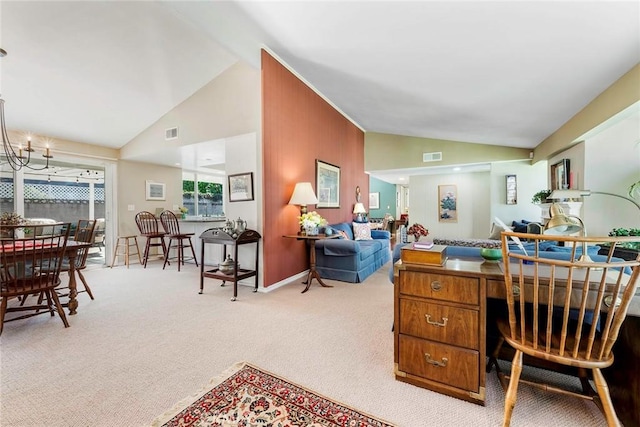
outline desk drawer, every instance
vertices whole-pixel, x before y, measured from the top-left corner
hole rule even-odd
[[[399,370],[411,374],[465,390],[473,391],[477,393],[479,389],[479,351],[470,350],[407,336],[400,334],[399,339],[399,359],[398,366]]]
[[[479,311],[454,307],[400,298],[400,333],[477,350],[479,349]]]
[[[399,273],[401,277],[399,281],[401,294],[430,298],[439,300],[455,302],[475,305],[479,305],[479,290],[480,282],[478,278],[426,273],[414,271],[401,270]]]

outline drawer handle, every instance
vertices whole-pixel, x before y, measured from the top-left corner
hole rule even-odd
[[[440,281],[433,281],[431,284],[431,289],[436,292],[441,290],[442,289],[442,285]]]
[[[426,314],[425,316],[428,324],[441,327],[445,327],[448,321],[448,318],[446,317],[442,317],[442,322],[434,321],[431,320],[431,316],[428,314]]]
[[[446,367],[447,363],[448,363],[448,359],[444,357],[441,360],[443,361],[439,361],[432,359],[430,354],[425,352],[425,356],[426,362],[434,366],[439,367]]]

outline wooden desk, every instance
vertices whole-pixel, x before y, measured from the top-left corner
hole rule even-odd
[[[315,278],[322,287],[334,287],[324,283],[316,269],[316,259],[315,242],[318,240],[336,238],[340,236],[337,234],[330,235],[321,234],[317,235],[285,235],[284,238],[294,238],[298,240],[304,240],[308,242],[310,247],[309,264],[309,270],[306,281],[302,283],[307,285],[301,293],[307,292],[310,288],[312,279]]]
[[[411,264],[403,264],[400,260],[394,267],[394,319],[396,327],[394,333],[394,356],[396,379],[405,382],[483,405],[485,401],[485,378],[487,327],[487,318],[492,316],[487,310],[487,301],[504,299],[504,279],[501,263],[449,259],[443,267]],[[625,426],[640,426],[640,360],[640,291],[632,301],[614,349],[616,360],[611,368],[603,370],[618,417]],[[418,322],[424,323],[427,310],[431,316],[426,321],[435,326],[426,330],[417,327]]]

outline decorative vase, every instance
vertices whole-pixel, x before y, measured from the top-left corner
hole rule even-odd
[[[181,213],[181,219],[184,219],[182,220],[186,219],[186,213]]]
[[[306,234],[309,236],[314,236],[319,234],[318,226],[307,226],[309,227],[305,227]]]

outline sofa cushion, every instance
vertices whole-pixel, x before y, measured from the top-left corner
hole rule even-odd
[[[521,233],[526,233],[527,231],[527,224],[523,222],[514,221],[513,220],[512,225],[514,232]]]
[[[352,224],[355,238],[356,241],[363,240],[372,240],[371,233],[371,228],[368,222],[366,223],[357,223],[355,222]]]
[[[333,224],[330,226],[338,232],[343,231],[347,237],[344,238],[352,240],[354,239],[351,223],[336,223],[338,224]]]

